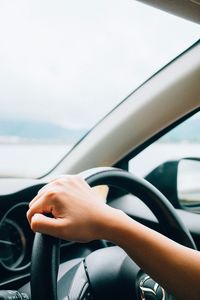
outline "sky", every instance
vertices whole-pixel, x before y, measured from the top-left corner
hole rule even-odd
[[[0,0],[0,102],[1,106],[0,115],[5,117],[26,118],[34,120],[46,120],[61,124],[67,127],[90,127],[146,79],[197,40],[200,36],[200,26],[193,23],[160,11],[135,1],[119,0],[73,0],[33,0]]]

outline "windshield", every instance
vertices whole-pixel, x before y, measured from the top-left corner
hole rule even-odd
[[[1,42],[0,53],[0,97],[1,101],[0,120],[0,176],[38,177],[48,172],[91,127],[146,79],[196,41],[199,37],[199,26],[179,18],[134,1],[116,0],[103,0],[99,1],[87,0],[68,1],[64,0],[54,1],[45,0],[41,1],[14,0],[0,2],[0,38]]]

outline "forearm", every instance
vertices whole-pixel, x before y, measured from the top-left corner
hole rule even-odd
[[[136,222],[124,214],[114,212],[107,225],[104,233],[107,239],[122,247],[128,254],[144,271],[158,282],[168,291],[176,297],[176,299],[191,299],[195,300],[200,298],[200,255],[197,251],[189,249],[174,242],[160,234]]]

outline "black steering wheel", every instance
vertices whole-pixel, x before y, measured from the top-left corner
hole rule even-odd
[[[68,293],[65,299],[73,300],[84,299],[116,299],[149,299],[147,298],[141,298],[141,293],[145,292],[142,285],[152,284],[150,279],[126,254],[123,250],[116,246],[98,250],[89,255],[88,257],[77,264],[75,270],[73,267],[66,277],[70,282],[64,284],[63,289],[68,286]],[[123,189],[141,199],[150,209],[158,220],[166,235],[185,246],[196,249],[195,244],[189,232],[178,216],[175,210],[162,193],[144,179],[141,179],[125,171],[114,168],[94,168],[81,173],[90,186],[102,185],[102,184]],[[35,237],[32,253],[31,274],[31,300],[43,299],[48,300],[55,300],[59,299],[57,293],[57,278],[59,263],[59,240],[55,238],[37,233]],[[156,293],[160,294],[165,293],[158,285]],[[161,299],[159,295],[157,299]]]

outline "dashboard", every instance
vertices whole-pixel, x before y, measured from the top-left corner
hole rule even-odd
[[[21,270],[25,268],[30,264],[30,260],[28,254],[30,251],[30,246],[33,241],[33,234],[29,232],[28,225],[26,219],[21,216],[25,216],[27,208],[27,203],[23,202],[18,204],[17,204],[12,207],[6,213],[3,217],[0,224],[0,261],[1,265],[5,270],[10,271],[17,271]]]
[[[26,216],[28,205],[31,200],[36,194],[43,184],[34,182],[28,182],[21,180],[2,179],[0,182],[0,271],[1,275],[0,282],[0,289],[9,288],[17,283],[22,282],[30,273],[30,266],[32,247],[34,238],[34,234],[30,228]],[[16,184],[20,182],[20,185]]]

